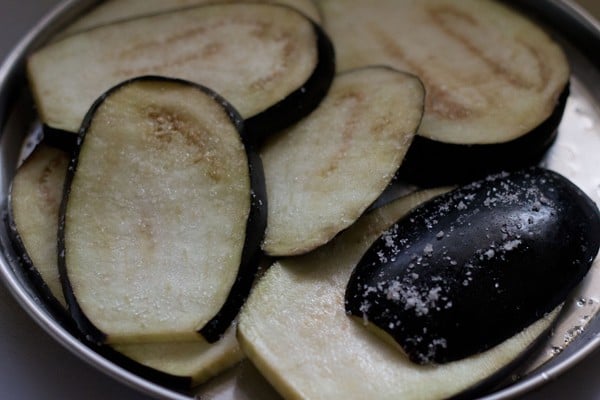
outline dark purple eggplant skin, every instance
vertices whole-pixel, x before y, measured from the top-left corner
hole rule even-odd
[[[70,314],[88,345],[101,347],[108,336],[96,327],[86,316],[79,305],[68,277],[65,255],[68,250],[65,246],[65,218],[70,188],[77,169],[79,153],[85,141],[85,137],[97,110],[110,95],[132,82],[141,81],[153,81],[176,82],[193,87],[208,94],[223,107],[239,134],[245,147],[251,184],[251,204],[250,211],[246,224],[246,236],[242,252],[242,258],[236,278],[227,298],[218,313],[197,332],[210,343],[218,341],[233,322],[250,292],[259,269],[262,254],[261,244],[264,238],[267,218],[267,201],[264,174],[261,160],[255,147],[244,134],[244,121],[235,108],[217,93],[204,86],[184,80],[161,76],[140,76],[123,82],[110,89],[97,99],[86,115],[80,129],[66,175],[62,201],[59,212],[58,233],[58,267],[63,290]]]
[[[496,172],[506,170],[516,170],[538,164],[554,142],[558,134],[558,127],[561,121],[570,92],[568,84],[561,94],[551,115],[533,130],[515,139],[505,142],[491,144],[469,145],[446,143],[416,135],[406,156],[401,167],[396,175],[396,179],[426,187],[431,187],[452,184],[464,184]]]
[[[600,215],[596,204],[574,184],[557,173],[537,167],[531,167],[520,171],[496,174],[446,193],[416,208],[382,235],[365,254],[352,273],[345,294],[345,306],[348,314],[367,320],[391,336],[402,348],[413,362],[421,364],[440,364],[462,359],[489,349],[519,332],[561,304],[589,270],[600,245]]]
[[[249,295],[255,279],[259,272],[261,261],[264,255],[261,245],[263,241],[267,223],[267,214],[268,210],[266,188],[262,162],[252,143],[245,143],[246,147],[249,166],[252,191],[251,207],[246,228],[246,237],[242,255],[242,261],[235,281],[225,302],[220,310],[199,332],[210,344],[219,340],[224,334],[238,314]]]

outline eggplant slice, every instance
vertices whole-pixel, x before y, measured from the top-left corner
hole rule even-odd
[[[123,20],[128,19],[141,17],[161,12],[181,9],[209,3],[226,3],[237,2],[270,3],[286,5],[296,9],[304,14],[316,22],[320,22],[320,15],[318,9],[312,0],[107,0],[98,5],[69,25],[67,28],[60,32],[59,36],[68,35]]]
[[[412,363],[397,349],[348,316],[344,308],[344,292],[352,271],[362,255],[383,231],[415,206],[439,193],[432,190],[409,195],[363,216],[357,223],[325,246],[309,254],[280,260],[269,269],[253,290],[240,316],[238,328],[238,340],[247,356],[284,398],[326,399],[331,398],[356,399],[439,399],[453,396],[508,373],[510,365],[525,354],[550,326],[557,313],[546,316],[515,336],[482,354],[442,366],[424,366]]]
[[[326,93],[334,74],[334,55],[331,43],[320,27],[293,8],[271,4],[232,3],[208,5],[153,15],[114,23],[69,36],[48,45],[32,55],[28,61],[28,74],[36,105],[43,123],[54,131],[77,132],[85,114],[94,101],[107,90],[122,81],[143,75],[159,75],[188,80],[211,88],[230,101],[246,120],[246,135],[257,139],[288,126],[314,109]]]
[[[496,346],[562,304],[589,271],[600,244],[600,214],[594,202],[571,182],[559,174],[536,166],[515,172],[492,175],[440,196],[408,213],[375,241],[356,266],[346,289],[346,311],[361,321],[367,322],[383,336],[399,346],[413,362],[425,364],[440,364],[463,359]]]
[[[87,115],[81,131],[77,153],[70,163],[59,220],[59,265],[65,295],[73,316],[90,340],[108,343],[189,340],[198,339],[198,330],[210,343],[218,340],[232,322],[250,289],[257,270],[266,219],[266,204],[260,159],[241,138],[242,119],[229,104],[209,89],[184,81],[158,77],[142,77],[117,85],[98,100]]]
[[[65,176],[70,158],[69,154],[41,143],[18,169],[12,182],[10,192],[9,218],[13,242],[25,265],[33,275],[32,280],[46,301],[55,309],[65,310],[66,304],[63,294],[57,266],[57,226]]]
[[[261,148],[261,156],[264,166],[269,208],[266,238],[263,247],[266,253],[273,256],[292,255],[304,253],[325,243],[354,222],[385,189],[398,169],[417,129],[423,112],[424,90],[420,81],[414,76],[385,67],[376,66],[349,71],[336,77],[330,91],[318,109],[299,123],[267,140]]]
[[[217,343],[209,343],[205,341],[191,342],[158,343],[138,344],[116,344],[111,347],[122,355],[136,362],[129,369],[151,379],[153,371],[158,371],[164,375],[159,378],[169,386],[183,386],[176,381],[186,379],[188,388],[204,383],[235,365],[245,358],[237,342],[235,328],[232,326]],[[129,366],[126,360],[120,363]]]
[[[27,261],[25,267],[34,273],[34,282],[45,301],[71,325],[66,319],[67,310],[59,277],[57,262],[57,232],[60,200],[63,193],[63,184],[67,171],[69,156],[63,151],[41,144],[33,152],[23,165],[19,167],[11,185],[10,210],[11,231],[17,252]],[[235,329],[231,328],[217,343],[211,344],[204,341],[175,343],[125,344],[114,345],[112,350],[104,346],[96,349],[101,354],[136,373],[149,379],[163,383],[171,387],[189,387],[206,381],[241,360],[243,356],[235,338]]]
[[[565,105],[570,74],[568,62],[561,48],[536,24],[504,5],[489,0],[467,0],[458,2],[453,0],[398,1],[393,0],[318,0],[324,19],[324,27],[335,45],[338,69],[342,71],[374,63],[385,64],[414,73],[423,80],[427,94],[425,113],[414,146],[410,150],[400,176],[421,184],[435,184],[469,180],[495,169],[535,164],[551,144]]]

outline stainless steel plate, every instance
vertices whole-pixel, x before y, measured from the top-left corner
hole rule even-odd
[[[552,0],[506,1],[515,4],[532,17],[539,20],[563,46],[567,53],[572,67],[571,95],[559,131],[559,138],[544,161],[544,165],[569,177],[600,204],[600,168],[597,161],[600,157],[600,57],[596,50],[600,48],[600,25],[568,1]],[[179,393],[145,380],[106,360],[88,348],[71,335],[40,299],[28,279],[10,245],[6,224],[0,224],[0,275],[14,296],[37,323],[59,342],[72,352],[109,375],[147,394],[168,399],[188,399],[196,397],[222,399],[256,399],[279,398],[276,394],[249,363],[244,363],[193,393]],[[521,366],[520,372],[486,398],[495,400],[512,398],[535,388],[570,368],[600,345],[600,317],[596,316],[600,308],[600,260],[596,260],[588,276],[569,301],[554,334],[533,357]],[[12,52],[0,68],[0,198],[5,206],[9,186],[27,137],[39,127],[26,84],[24,62],[30,52],[44,44],[50,36],[96,1],[64,1],[26,36]]]

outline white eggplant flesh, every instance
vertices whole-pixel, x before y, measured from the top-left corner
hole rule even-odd
[[[287,5],[296,9],[317,22],[319,22],[320,18],[319,10],[312,0],[108,0],[99,4],[76,20],[59,33],[59,37],[90,29],[122,20],[140,17],[166,11],[175,10],[193,6],[211,3],[222,3],[239,2],[244,1],[258,3],[271,3]]]
[[[422,84],[415,76],[384,67],[375,66],[350,71],[336,76],[329,92],[317,110],[292,127],[270,138],[263,145],[260,151],[264,167],[269,211],[266,235],[263,248],[268,255],[283,256],[305,253],[327,242],[354,222],[384,191],[399,168],[417,130],[423,113],[424,91]]]
[[[189,386],[196,386],[205,382],[231,368],[245,358],[238,344],[234,326],[223,335],[220,340],[214,343],[209,343],[205,341],[189,342],[156,343],[136,344],[118,344],[111,346],[119,353],[144,366],[175,377],[189,379]],[[168,378],[165,379],[168,385]]]

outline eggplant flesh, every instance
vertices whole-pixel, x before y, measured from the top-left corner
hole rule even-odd
[[[379,235],[410,209],[440,193],[440,191],[417,192],[364,215],[351,227],[326,245],[306,255],[281,259],[270,268],[257,284],[240,315],[238,330],[238,339],[245,354],[284,398],[294,399],[299,398],[323,399],[332,398],[357,399],[373,398],[432,399],[448,398],[478,386],[480,391],[484,389],[483,382],[508,373],[507,367],[531,349],[538,339],[542,338],[556,316],[556,312],[542,318],[511,338],[488,351],[466,359],[433,368],[412,363],[400,352],[347,316],[344,307],[344,292],[352,270],[362,255]]]
[[[272,137],[261,146],[260,153],[263,161],[269,206],[267,229],[263,248],[267,254],[275,256],[301,254],[322,245],[353,223],[383,192],[398,169],[419,125],[423,113],[424,91],[421,82],[414,76],[385,67],[373,66],[345,72],[336,76],[329,92],[317,110],[296,125]]]
[[[187,380],[188,387],[195,386],[206,382],[243,360],[244,356],[237,342],[235,328],[231,327],[217,343],[209,343],[205,341],[189,342],[126,344],[116,344],[111,347],[119,353],[136,363],[130,369],[139,373],[144,376],[152,375],[152,371],[158,371],[166,375],[162,379],[170,386],[175,386],[170,382],[177,382],[177,378]],[[149,369],[148,373],[140,370],[139,365]],[[127,365],[127,360],[120,363]]]
[[[559,45],[539,26],[505,5],[492,1],[470,0],[458,2],[450,0],[399,1],[389,0],[317,0],[324,19],[323,25],[336,47],[338,70],[346,70],[373,63],[384,64],[413,73],[422,79],[427,93],[425,111],[415,144],[407,156],[413,168],[403,176],[420,184],[436,185],[473,180],[481,169],[489,172],[492,165],[497,170],[512,167],[517,157],[519,167],[535,164],[552,141],[565,105],[570,75],[568,60]]]
[[[330,42],[319,26],[293,8],[274,4],[228,3],[206,5],[116,22],[62,38],[37,51],[28,59],[27,70],[36,105],[43,123],[56,132],[77,132],[88,109],[101,94],[122,81],[143,75],[160,75],[188,80],[211,88],[230,101],[245,119],[259,118],[270,121],[268,127],[251,123],[245,133],[252,137],[264,136],[291,124],[314,109],[326,92],[334,73],[334,53]]]
[[[59,265],[64,292],[71,311],[81,330],[95,341],[112,343],[199,340],[197,331],[216,324],[206,339],[215,342],[232,322],[238,310],[223,310],[228,304],[240,308],[244,292],[248,293],[258,266],[259,247],[264,233],[264,191],[253,183],[263,181],[261,164],[250,146],[244,143],[241,136],[243,125],[240,117],[231,106],[209,89],[184,81],[158,77],[141,77],[123,83],[110,90],[95,103],[84,122],[77,151],[69,166],[59,221]]]
[[[296,9],[318,23],[320,19],[319,11],[312,0],[196,0],[107,0],[98,5],[80,17],[59,33],[59,37],[65,36],[122,20],[137,18],[162,12],[180,9],[210,3],[221,3],[240,2],[245,1],[257,3],[271,3],[287,5]]]
[[[491,348],[517,333],[561,304],[589,270],[600,245],[600,215],[594,202],[572,183],[557,173],[536,167],[515,172],[497,174],[464,186],[424,204],[401,219],[382,235],[364,255],[350,278],[345,296],[347,312],[377,328],[402,349],[413,362],[425,364],[441,364],[463,359]]]
[[[62,197],[62,190],[67,168],[70,158],[69,154],[61,150],[40,144],[32,153],[23,164],[19,167],[11,184],[10,195],[9,215],[12,239],[18,252],[29,270],[34,272],[33,281],[46,300],[56,309],[65,309],[66,303],[63,294],[56,261],[57,255],[57,234],[58,212]]]

